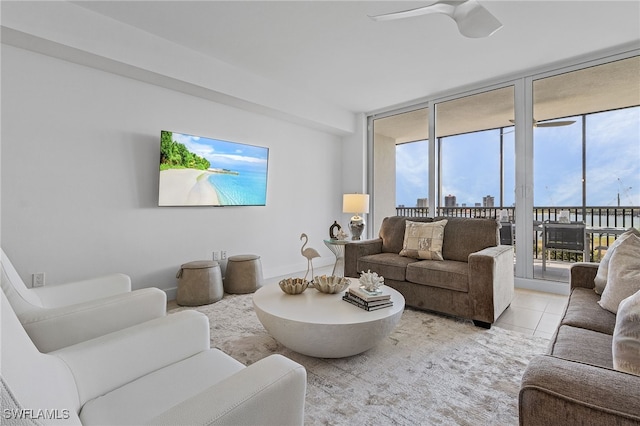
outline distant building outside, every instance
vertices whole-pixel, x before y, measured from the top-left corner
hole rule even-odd
[[[417,201],[417,207],[428,207],[428,199],[426,198],[418,198]]]
[[[483,207],[494,207],[494,199],[496,199],[492,196],[488,195],[484,197],[483,198],[483,203],[482,201]]]
[[[445,197],[444,199],[445,203],[445,207],[456,207],[456,196],[450,194],[446,196]]]

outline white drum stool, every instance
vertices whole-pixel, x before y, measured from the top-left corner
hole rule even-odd
[[[233,294],[239,294],[252,293],[262,286],[263,280],[260,256],[249,254],[243,255],[229,256],[224,281],[224,289],[226,293]]]

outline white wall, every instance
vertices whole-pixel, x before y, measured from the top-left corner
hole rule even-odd
[[[135,289],[150,286],[171,289],[176,285],[175,274],[183,262],[210,258],[213,250],[227,249],[228,254],[255,253],[261,256],[265,277],[275,276],[306,268],[306,261],[300,254],[300,233],[305,232],[310,236],[310,244],[324,256],[313,261],[316,266],[332,263],[333,256],[322,242],[333,220],[341,216],[342,172],[342,149],[340,137],[138,81],[2,44],[2,152],[0,174],[2,200],[1,223],[2,246],[27,283],[34,272],[45,272],[48,284],[116,271],[131,275]],[[159,145],[160,130],[169,130],[270,147],[267,207],[181,208],[157,208]]]
[[[349,134],[353,132],[353,113],[344,109],[238,67],[107,17],[66,1],[2,1],[1,5],[2,43],[101,69],[225,104],[332,133]]]

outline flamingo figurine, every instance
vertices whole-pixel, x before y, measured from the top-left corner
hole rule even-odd
[[[308,263],[307,271],[304,278],[305,282],[309,271],[309,267],[311,269],[312,277],[313,279],[313,268],[312,259],[321,256],[315,249],[311,248],[305,248],[308,242],[308,237],[305,233],[301,233],[300,240],[306,239],[301,248],[301,254],[307,259]]]

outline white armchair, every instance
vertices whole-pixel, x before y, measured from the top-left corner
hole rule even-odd
[[[44,424],[118,425],[167,424],[195,424],[202,425],[225,424],[303,425],[306,386],[306,371],[302,366],[280,355],[272,355],[247,367],[216,349],[209,349],[209,322],[206,316],[195,311],[185,311],[153,320],[46,354],[38,352],[19,322],[6,298],[1,294],[1,368],[3,402],[9,410],[3,410],[3,418],[10,424],[19,416],[39,416],[38,422]]]
[[[0,258],[1,274],[1,287],[23,326],[40,352],[48,352],[166,315],[166,295],[161,289],[151,288],[131,291],[130,277],[123,274],[114,274],[77,282],[28,289],[2,249]]]

